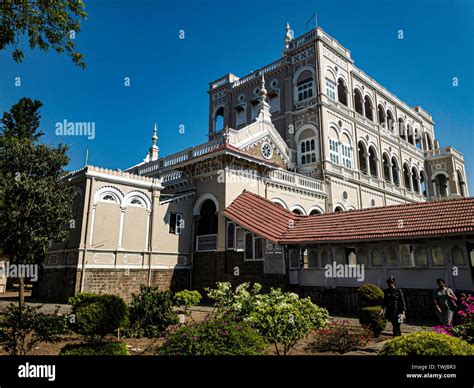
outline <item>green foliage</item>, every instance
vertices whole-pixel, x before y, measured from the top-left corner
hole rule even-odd
[[[371,330],[375,338],[376,337],[380,336],[381,332],[386,329],[387,321],[383,314],[383,310],[381,306],[373,306],[369,307],[365,307],[360,309],[359,316],[359,322],[364,326]]]
[[[73,356],[113,356],[130,355],[124,342],[103,342],[101,343],[96,343],[92,344],[88,343],[82,344],[69,344],[63,347],[60,352],[60,355]]]
[[[297,294],[291,293],[284,293],[279,289],[273,289],[267,294],[259,295],[255,309],[249,315],[248,320],[268,341],[274,344],[277,354],[287,354],[297,341],[305,337],[312,329],[325,327],[329,319],[329,315],[326,309],[319,307],[312,303],[309,298],[300,299]]]
[[[31,49],[38,48],[43,51],[54,50],[59,53],[65,52],[71,57],[73,62],[80,67],[85,68],[83,55],[75,51],[75,44],[70,34],[72,30],[77,34],[81,27],[81,19],[86,19],[85,5],[82,0],[53,0],[37,0],[33,1],[18,0],[14,1],[0,1],[0,51],[12,45],[13,50],[12,57],[16,62],[21,63],[24,56],[23,52],[19,47],[22,37],[28,37],[28,44]]]
[[[437,355],[441,356],[464,355],[474,355],[474,346],[458,338],[443,334],[431,332],[418,332],[400,336],[388,341],[383,347],[379,354],[384,355],[417,355],[428,356]]]
[[[114,295],[99,295],[91,294],[79,295],[70,300],[72,307],[72,313],[74,317],[74,322],[70,324],[74,331],[86,337],[89,342],[101,342],[105,336],[128,324],[128,318],[129,314],[128,307],[121,297]]]
[[[173,298],[174,305],[181,307],[188,308],[196,305],[199,304],[202,298],[201,294],[197,291],[184,290],[176,293],[175,294]]]
[[[217,289],[205,289],[209,298],[215,301],[215,306],[217,309],[217,314],[221,316],[226,316],[230,314],[243,317],[248,317],[251,312],[255,310],[257,299],[262,287],[259,283],[255,283],[251,286],[249,282],[242,283],[236,287],[234,292],[230,283],[226,282],[217,282]]]
[[[58,308],[52,315],[39,312],[40,306],[33,307],[28,305],[24,306],[21,314],[18,306],[11,304],[1,310],[0,317],[0,343],[7,352],[12,355],[26,355],[41,342],[45,342],[54,343],[58,341],[61,334],[65,333],[67,328],[66,317],[58,314]]]
[[[243,322],[229,321],[221,319],[202,322],[192,326],[183,326],[174,333],[170,335],[166,342],[159,350],[159,354],[164,355],[254,355],[261,354],[265,347],[266,342],[258,332],[247,323]]]
[[[370,336],[368,331],[360,326],[352,325],[347,321],[346,320],[339,322],[335,321],[330,323],[328,327],[324,329],[320,329],[316,330],[315,342],[310,346],[321,352],[326,352],[330,351],[337,352],[342,354],[359,348],[367,344]]]
[[[384,297],[384,293],[382,289],[376,285],[372,284],[365,284],[358,289],[358,294],[361,307],[377,306],[381,305]]]
[[[173,310],[173,300],[171,291],[161,292],[157,292],[157,287],[141,286],[139,295],[133,294],[130,306],[130,326],[125,330],[124,335],[131,337],[142,337],[155,338],[161,336],[168,326],[179,323],[178,316]]]
[[[41,102],[23,98],[3,115],[0,139],[0,205],[0,237],[3,253],[7,255],[11,263],[39,263],[44,255],[50,241],[65,241],[69,235],[68,227],[72,216],[72,205],[75,191],[64,178],[65,174],[64,168],[68,164],[67,147],[61,144],[57,147],[40,144],[38,140],[42,134],[37,132],[40,117],[38,112]]]

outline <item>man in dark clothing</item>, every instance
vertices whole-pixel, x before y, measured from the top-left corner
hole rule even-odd
[[[383,307],[385,311],[385,315],[388,321],[392,323],[393,329],[393,337],[400,336],[401,332],[400,327],[401,323],[405,321],[405,317],[406,305],[404,296],[402,290],[397,288],[395,283],[395,279],[392,275],[387,281],[387,288],[384,293]]]

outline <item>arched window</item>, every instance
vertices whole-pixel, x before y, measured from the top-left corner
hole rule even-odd
[[[432,260],[432,264],[435,266],[444,266],[446,263],[445,256],[442,248],[438,246],[434,247],[433,247],[431,251]]]
[[[412,170],[412,183],[413,191],[417,193],[420,193],[419,181],[418,180],[418,175],[417,171],[415,167],[413,167]]]
[[[397,251],[392,247],[387,247],[386,254],[387,262],[387,266],[398,266],[398,258]]]
[[[141,207],[145,207],[145,205],[141,199],[137,197],[134,197],[130,199],[130,204],[136,206]]]
[[[462,175],[460,171],[458,169],[457,171],[457,175],[458,191],[459,195],[463,196],[464,197],[466,196],[465,189],[465,183]]]
[[[409,124],[407,126],[407,139],[409,143],[414,145],[413,127]]]
[[[458,246],[456,245],[452,247],[451,253],[452,261],[453,265],[464,265],[465,263],[465,258],[463,250]]]
[[[279,93],[278,93],[274,91],[268,94],[268,102],[270,106],[270,113],[277,112],[280,110],[280,100]]]
[[[376,248],[373,248],[371,252],[371,258],[372,266],[377,267],[379,267],[383,265],[383,258],[380,249]]]
[[[399,166],[396,158],[394,157],[392,157],[392,172],[393,182],[396,186],[400,186],[400,185]]]
[[[295,214],[302,215],[303,215],[303,213],[300,209],[296,208],[291,211]]]
[[[383,127],[386,127],[386,116],[385,111],[382,105],[380,103],[378,106],[378,120],[379,124]]]
[[[442,174],[438,174],[435,179],[435,184],[437,191],[439,197],[447,197],[448,195],[448,179],[446,175]]]
[[[327,265],[331,265],[331,259],[329,254],[327,250],[325,248],[321,253],[321,266],[324,267]]]
[[[334,212],[342,212],[343,210],[341,206],[336,206],[334,210]]]
[[[428,134],[430,133],[425,133],[426,144],[426,148],[424,149],[431,150],[433,149],[433,143],[430,135]]]
[[[410,247],[406,245],[402,245],[404,246],[401,246],[400,251],[401,265],[404,267],[411,267],[412,265],[411,254]]]
[[[360,265],[364,265],[367,266],[368,262],[368,258],[367,251],[365,248],[361,248],[357,250],[356,257],[356,263]]]
[[[354,108],[356,112],[362,115],[363,115],[363,100],[361,92],[360,93],[359,89],[355,89],[354,92]]]
[[[371,176],[376,178],[378,177],[377,168],[377,154],[375,148],[376,147],[370,146],[369,149],[369,162],[370,174]]]
[[[373,121],[373,107],[372,102],[369,96],[365,96],[364,100],[365,110],[365,115],[369,120]]]
[[[411,190],[410,181],[411,180],[410,175],[410,169],[407,164],[404,164],[403,167],[404,185],[407,190]]]
[[[290,252],[289,257],[290,255],[290,268],[292,269],[296,269],[300,268],[300,251],[297,249],[291,249]]]
[[[423,147],[421,139],[421,133],[419,129],[415,129],[414,131],[415,143],[416,148],[420,149],[418,150],[423,150]]]
[[[346,106],[348,105],[347,100],[347,88],[345,83],[343,79],[339,77],[338,82],[338,87],[337,85],[338,93],[338,101],[342,104]]]
[[[116,198],[111,194],[108,194],[104,195],[101,199],[102,201],[107,202],[111,202],[115,203],[116,202]]]
[[[366,149],[364,144],[361,140],[358,144],[358,152],[359,166],[360,172],[365,173],[363,174],[368,174],[368,169],[366,157]]]
[[[428,257],[426,248],[422,246],[418,246],[415,250],[414,254],[414,258],[415,266],[419,266],[424,267],[428,266]]]
[[[313,215],[318,215],[323,213],[321,211],[317,209],[312,209],[314,210],[311,210],[309,214],[310,216]]]
[[[307,255],[308,261],[308,267],[311,268],[317,268],[318,266],[318,251],[315,249],[308,249],[308,257]]]
[[[392,112],[389,110],[387,110],[387,123],[389,131],[393,132],[394,130],[393,125],[394,127],[394,120]]]
[[[314,80],[313,73],[309,69],[301,72],[298,76],[296,87],[296,93],[295,97],[297,102],[303,101],[310,98],[314,97]]]
[[[240,105],[236,107],[236,126],[239,126],[243,124],[246,124],[246,111],[244,107]]]
[[[398,123],[399,137],[405,140],[406,140],[406,129],[405,124],[402,118],[399,118]]]
[[[316,138],[316,133],[314,129],[310,128],[306,128],[301,131],[298,135],[297,140],[296,140],[299,145],[299,159],[301,164],[303,165],[317,162]]]
[[[345,264],[345,252],[344,248],[340,247],[339,247],[335,249],[335,256],[334,260],[336,263],[337,264]]]
[[[224,107],[220,107],[215,113],[214,118],[214,131],[217,131],[215,132],[222,130],[224,127]]]
[[[213,200],[207,198],[201,206],[198,230],[198,236],[204,235],[217,234],[218,220],[216,212],[216,206]]]
[[[385,181],[391,183],[391,176],[390,172],[391,168],[389,157],[385,152],[383,155],[383,172]]]
[[[426,197],[429,195],[427,181],[424,171],[420,171],[420,185],[421,193]]]

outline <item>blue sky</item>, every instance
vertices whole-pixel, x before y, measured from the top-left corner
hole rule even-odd
[[[13,62],[10,51],[0,52],[0,112],[7,110],[22,96],[42,100],[42,129],[46,134],[43,141],[56,144],[60,142],[70,144],[71,170],[84,165],[85,147],[89,145],[89,163],[108,168],[126,168],[143,160],[151,143],[153,124],[158,122],[160,155],[165,155],[206,141],[208,108],[208,83],[229,72],[242,76],[279,58],[283,47],[285,22],[289,21],[297,37],[306,31],[305,23],[317,11],[319,26],[350,50],[357,66],[412,107],[419,104],[430,112],[436,122],[435,131],[441,145],[452,145],[465,154],[470,192],[474,194],[474,158],[472,154],[474,141],[474,101],[471,95],[474,85],[472,73],[474,68],[473,24],[474,6],[470,0],[433,1],[314,1],[304,0],[282,1],[217,1],[85,0],[89,16],[76,39],[78,50],[84,53],[88,68],[83,70],[75,66],[66,55],[26,50],[23,64]],[[85,137],[58,137],[54,135],[55,123],[65,120],[96,123],[96,138],[90,141]],[[452,77],[459,77],[459,87],[452,87]],[[397,39],[397,32],[404,30],[404,40]],[[179,30],[185,30],[185,40],[179,39]],[[21,87],[15,86],[15,77],[21,77]],[[180,124],[185,125],[185,134],[178,133]],[[124,77],[130,77],[130,87],[124,85]]]

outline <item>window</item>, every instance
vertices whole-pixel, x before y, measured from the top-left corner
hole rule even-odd
[[[420,193],[420,189],[418,179],[418,175],[417,171],[413,166],[412,171],[412,185],[414,192],[419,193]]]
[[[297,99],[298,101],[302,101],[307,99],[313,97],[313,91],[314,83],[312,79],[308,80],[306,80],[299,83],[298,82],[297,89]]]
[[[399,131],[399,135],[402,139],[406,140],[406,133],[405,124],[403,120],[403,119],[400,118],[398,121]]]
[[[379,125],[383,127],[387,126],[386,125],[386,116],[385,111],[382,105],[380,103],[378,106],[378,117]]]
[[[116,202],[115,197],[111,194],[107,194],[103,196],[102,201],[109,202]]]
[[[352,167],[352,152],[351,147],[345,144],[343,144],[341,145],[342,157],[342,163],[344,167],[351,169]]]
[[[172,234],[180,235],[182,234],[182,230],[184,226],[184,222],[183,217],[181,213],[170,213],[169,220],[169,233]]]
[[[369,164],[370,174],[371,176],[376,178],[378,177],[377,168],[377,156],[375,148],[372,146],[370,146],[369,149]]]
[[[237,226],[235,230],[235,250],[239,251],[243,251],[244,249],[245,242],[244,240],[245,232],[243,228]]]
[[[383,265],[383,260],[381,252],[379,249],[376,248],[371,251],[372,266],[377,267],[379,267]]]
[[[216,111],[214,119],[214,131],[219,131],[223,129],[224,127],[224,109],[225,108],[221,107]]]
[[[362,96],[361,92],[357,89],[355,89],[354,94],[354,108],[356,112],[362,115],[363,115],[363,107]]]
[[[397,186],[401,185],[400,184],[399,171],[398,164],[397,160],[393,157],[392,158],[392,169],[393,183]]]
[[[404,184],[404,185],[407,190],[411,190],[410,183],[410,170],[408,166],[409,165],[404,164],[403,168]]]
[[[426,183],[425,174],[423,171],[420,171],[420,181],[421,191],[424,197],[428,196],[428,188]]]
[[[339,164],[339,141],[336,139],[329,139],[330,159],[334,164]]]
[[[442,266],[446,264],[443,250],[439,247],[435,247],[431,249],[432,260],[432,264],[435,266]]]
[[[365,96],[364,102],[365,108],[365,115],[369,120],[373,121],[373,111],[371,99],[370,100],[369,96]]]
[[[365,265],[365,267],[368,263],[368,258],[366,249],[362,248],[360,250],[359,248],[356,254],[356,263],[360,265]]]
[[[387,110],[387,123],[389,131],[393,132],[394,128],[393,129],[394,123],[394,121],[392,112],[389,110]]]
[[[295,249],[293,249],[289,251],[289,263],[290,269],[299,269],[300,267],[300,254],[299,250]]]
[[[358,145],[358,152],[359,164],[359,168],[362,173],[367,174],[368,170],[367,169],[367,163],[366,156],[365,147],[362,142],[359,142]]]
[[[425,267],[428,266],[428,256],[425,247],[418,246],[415,250],[414,255],[414,260],[415,266]]]
[[[384,177],[385,181],[390,183],[391,182],[390,175],[390,170],[391,168],[389,158],[387,155],[388,154],[383,154],[383,169]]]
[[[323,268],[327,265],[331,265],[331,261],[330,256],[327,250],[323,250],[321,254],[321,265]]]
[[[347,88],[343,79],[341,78],[339,78],[338,83],[338,101],[344,105],[347,106]]]
[[[314,139],[310,139],[301,142],[300,147],[301,160],[301,164],[306,164],[315,163],[316,161],[315,145],[315,141]]]
[[[464,265],[465,263],[464,255],[463,250],[458,246],[456,245],[452,248],[451,253],[453,265]]]
[[[411,246],[409,245],[401,245],[400,248],[400,253],[401,263],[402,267],[411,267],[413,266],[411,250]]]
[[[335,254],[335,260],[336,264],[345,264],[346,258],[345,249],[341,248],[337,248]]]
[[[233,222],[229,222],[227,225],[227,249],[229,250],[233,250],[235,247],[235,225]]]
[[[386,257],[387,261],[387,266],[398,266],[398,260],[397,251],[392,247],[388,247],[386,251],[387,255]]]
[[[276,93],[269,95],[269,99],[270,111],[271,113],[276,112],[280,110],[280,101],[278,93]]]
[[[145,207],[143,201],[140,199],[136,197],[135,197],[130,200],[130,204],[136,206],[141,207]]]
[[[327,79],[326,80],[326,94],[330,99],[335,100],[336,100],[336,87],[335,83]]]
[[[236,109],[236,126],[238,126],[246,123],[246,113],[245,109],[241,106],[238,106]]]
[[[318,266],[318,254],[317,250],[313,249],[309,249],[307,255],[308,263],[308,267],[311,268],[317,268]]]
[[[245,245],[244,256],[245,260],[263,260],[263,239],[249,232],[245,233]]]

